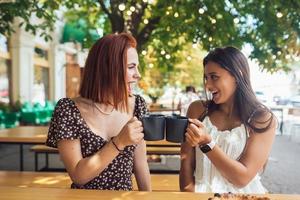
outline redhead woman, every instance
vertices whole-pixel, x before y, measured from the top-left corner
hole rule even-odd
[[[105,36],[97,41],[92,47],[87,58],[80,90],[80,96],[74,99],[64,98],[59,101],[55,109],[50,126],[46,145],[58,148],[60,156],[72,181],[71,188],[93,189],[106,190],[132,190],[132,175],[134,172],[139,190],[150,191],[150,175],[146,155],[146,146],[143,137],[143,128],[140,119],[146,112],[146,105],[144,99],[137,95],[132,95],[132,85],[140,79],[138,55],[136,49],[136,41],[131,35],[123,33],[121,34],[113,34]]]

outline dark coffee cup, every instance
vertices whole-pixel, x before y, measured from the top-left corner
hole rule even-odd
[[[181,116],[173,116],[169,117],[166,117],[166,140],[170,142],[181,143],[185,141],[185,134],[188,124],[188,118]]]
[[[148,141],[153,141],[162,140],[164,139],[165,125],[165,119],[164,115],[153,114],[151,115],[146,115],[143,117],[142,118],[142,122],[144,130],[144,139]]]

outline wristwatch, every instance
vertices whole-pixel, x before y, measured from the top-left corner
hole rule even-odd
[[[210,151],[215,147],[216,144],[212,139],[211,142],[207,144],[199,146],[200,150],[204,153],[206,153]]]

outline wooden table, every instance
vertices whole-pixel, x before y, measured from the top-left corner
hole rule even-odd
[[[36,144],[40,144],[45,143],[48,131],[48,126],[20,126],[15,128],[7,129],[0,130],[0,142],[3,143],[7,143]]]
[[[95,200],[103,199],[120,200],[164,200],[168,199],[177,200],[206,200],[214,195],[210,193],[197,193],[175,192],[147,192],[129,191],[131,192],[123,191],[111,191],[89,190],[60,189],[54,188],[34,188],[4,187],[0,187],[1,199],[6,200],[30,200],[34,199],[43,200],[54,200],[52,199],[61,200],[74,200],[78,199],[80,200],[84,199]],[[300,200],[300,195],[273,194],[265,195],[273,200]]]
[[[6,143],[25,144],[44,144],[46,140],[49,126],[20,126],[15,128],[7,129],[0,130],[0,143]],[[146,141],[147,146],[152,147],[159,146],[161,147],[166,146],[171,147],[169,146],[179,147],[181,143],[177,143],[169,142],[165,140],[161,140],[157,141]]]
[[[20,171],[24,171],[23,150],[23,145],[44,144],[46,140],[49,126],[20,126],[15,128],[7,129],[0,130],[0,143],[9,144],[15,144],[19,145],[20,157]],[[179,150],[175,150],[170,147],[180,147],[180,143],[175,143],[169,142],[165,140],[161,140],[159,141],[146,141],[147,147],[152,147],[150,148],[159,147],[166,147],[166,154],[178,154]],[[158,150],[161,151],[161,148]]]
[[[29,145],[36,144],[43,144],[45,143],[48,131],[48,126],[20,126],[15,128],[7,129],[0,130],[0,143],[7,144],[15,144],[19,145],[20,153],[20,170],[23,171],[23,145],[26,144],[31,144]]]
[[[165,140],[161,140],[157,141],[146,141],[147,148],[148,147],[180,147],[180,145],[182,144],[178,143],[169,142]]]
[[[167,108],[155,107],[151,107],[150,105],[149,110],[149,112],[170,112],[175,113],[176,112],[180,113],[180,109],[174,108]]]
[[[20,187],[20,188],[24,187],[47,188],[69,188],[72,182],[69,176],[66,172],[30,172],[0,171],[0,187],[8,186],[13,187]],[[179,191],[179,174],[151,174],[151,183],[153,191]],[[138,188],[134,176],[133,177],[133,189],[138,191]]]

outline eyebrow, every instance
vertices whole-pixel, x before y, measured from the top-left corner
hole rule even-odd
[[[217,75],[217,73],[215,72],[209,72],[207,75]],[[204,74],[206,75],[205,73]]]

